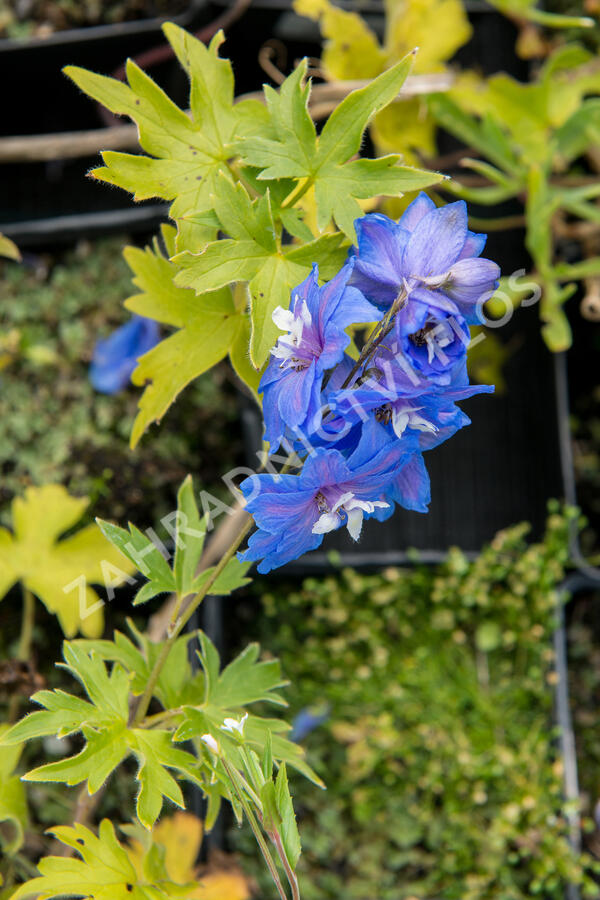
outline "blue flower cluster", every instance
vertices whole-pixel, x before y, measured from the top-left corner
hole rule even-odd
[[[493,386],[469,384],[466,361],[470,325],[482,320],[482,306],[497,287],[500,270],[493,261],[480,257],[487,236],[468,231],[466,206],[461,200],[438,209],[426,194],[419,195],[397,223],[382,214],[368,214],[355,222],[358,241],[340,272],[327,284],[319,288],[317,268],[293,291],[289,310],[277,309],[272,318],[286,334],[279,339],[261,381],[266,435],[272,454],[282,445],[305,457],[300,474],[254,475],[240,486],[257,527],[242,558],[259,562],[258,572],[266,573],[321,545],[324,534],[345,525],[354,540],[360,536],[363,518],[387,519],[396,505],[426,513],[431,491],[422,453],[440,444],[470,421],[455,402],[478,393],[493,391]],[[364,325],[370,333],[360,354],[348,355],[350,327]]]

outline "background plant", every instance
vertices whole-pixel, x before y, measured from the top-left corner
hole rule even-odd
[[[378,898],[443,898],[563,897],[566,881],[582,884],[585,896],[596,896],[591,857],[577,857],[568,846],[560,762],[552,723],[554,674],[552,643],[557,604],[566,601],[558,590],[567,558],[567,523],[576,514],[552,512],[543,542],[528,546],[526,524],[500,532],[473,562],[455,547],[444,563],[432,568],[397,569],[367,576],[348,569],[322,579],[308,578],[302,585],[257,583],[263,614],[248,606],[244,621],[257,623],[255,633],[280,659],[291,686],[289,696],[293,711],[321,723],[302,740],[318,770],[327,774],[328,794],[304,788],[298,809],[304,849],[300,868],[307,897],[364,897],[376,890]],[[279,597],[286,595],[287,613],[282,620]],[[595,767],[585,776],[593,783]]]

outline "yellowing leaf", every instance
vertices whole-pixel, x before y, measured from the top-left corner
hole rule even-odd
[[[0,233],[0,256],[12,259],[20,262],[21,256],[19,249],[13,241]]]
[[[165,900],[170,897],[184,899],[190,896],[188,886],[175,885],[154,869],[151,877],[139,877],[125,849],[117,840],[113,825],[106,818],[100,825],[98,837],[83,825],[57,827],[52,831],[60,842],[73,850],[80,858],[62,856],[44,857],[38,864],[40,875],[21,885],[13,895],[12,900],[35,897],[39,900],[77,896],[92,900]]]
[[[435,123],[429,115],[423,98],[414,97],[391,105],[379,113],[372,124],[371,133],[380,153],[403,153],[407,163],[412,164],[418,162],[417,153],[426,157],[433,157],[436,151],[435,142]]]
[[[61,484],[27,488],[24,497],[16,497],[12,505],[14,536],[5,529],[0,530],[0,597],[4,596],[12,585],[19,581],[42,601],[49,611],[57,615],[65,635],[71,637],[79,630],[89,637],[97,636],[103,628],[103,616],[100,599],[89,583],[102,584],[107,582],[116,587],[134,568],[104,537],[95,523],[60,541],[59,537],[76,524],[88,505],[88,499],[71,497]]]
[[[415,63],[415,73],[426,73],[442,70],[443,66],[470,37],[472,32],[463,4],[458,0],[385,0],[387,33],[386,49],[390,62],[398,59],[415,47],[419,48]]]
[[[177,812],[156,825],[152,832],[150,846],[147,836],[132,840],[127,850],[128,855],[139,875],[144,872],[144,862],[152,845],[159,847],[163,854],[162,858],[167,876],[173,882],[179,885],[197,883],[186,896],[190,900],[248,900],[251,895],[247,879],[234,863],[223,854],[219,854],[218,867],[209,866],[205,872],[195,868],[203,836],[203,824],[195,815],[184,812]]]
[[[374,78],[386,67],[386,54],[379,44],[376,36],[358,14],[340,9],[327,0],[295,0],[294,8],[297,13],[319,21],[322,34],[325,39],[322,61],[327,77],[333,79],[346,80]]]
[[[251,896],[248,881],[240,870],[235,869],[231,871],[212,871],[199,875],[199,884],[189,895],[189,900],[248,900]]]

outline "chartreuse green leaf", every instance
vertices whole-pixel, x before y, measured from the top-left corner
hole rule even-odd
[[[249,282],[250,308],[252,328],[250,343],[250,356],[257,370],[263,365],[280,333],[272,321],[272,313],[277,306],[288,307],[291,289],[307,276],[313,263],[320,264],[322,278],[332,277],[346,255],[343,234],[325,235],[302,247],[282,248],[276,236],[269,191],[263,196],[252,201],[242,184],[235,185],[226,175],[217,180],[217,190],[212,199],[221,228],[230,237],[209,243],[201,253],[195,254],[186,251],[175,256],[173,262],[178,269],[175,275],[176,290],[191,287],[202,296],[207,291],[229,290],[226,286],[234,282]],[[243,340],[248,331],[240,328],[230,345]],[[243,375],[244,371],[240,365],[239,372]]]
[[[127,851],[118,841],[112,823],[106,819],[100,823],[98,836],[81,824],[53,828],[51,833],[65,846],[71,848],[80,858],[65,856],[44,857],[38,864],[39,875],[19,887],[11,896],[11,900],[23,900],[30,897],[46,900],[75,896],[84,896],[89,900],[164,900],[168,898],[187,898],[194,885],[180,885],[168,879],[164,866],[153,866],[152,879],[145,877],[146,873],[136,869]]]
[[[134,312],[154,319],[177,330],[142,357],[132,376],[132,382],[146,387],[139,404],[139,411],[132,430],[131,445],[135,447],[144,432],[153,421],[159,421],[184,387],[224,358],[245,326],[243,311],[236,311],[229,288],[221,285],[221,289],[197,297],[193,291],[177,286],[174,281],[177,268],[163,256],[155,242],[154,247],[142,249],[131,247],[125,249],[124,256],[134,274],[134,282],[142,292],[126,300],[126,307]]]
[[[100,659],[118,663],[129,674],[131,694],[138,696],[143,693],[155,663],[162,649],[162,644],[150,641],[147,636],[138,632],[132,622],[127,622],[135,638],[136,644],[119,631],[115,631],[113,640],[95,640],[83,642],[83,649],[87,652],[94,651]],[[181,636],[172,644],[166,661],[160,672],[154,692],[155,697],[160,701],[165,709],[175,709],[185,703],[194,701],[198,696],[203,694],[203,672],[192,672],[188,656],[188,643],[196,636],[193,632]]]
[[[173,739],[182,741],[198,739],[207,734],[213,735],[226,759],[239,770],[243,765],[243,757],[237,737],[222,728],[225,719],[240,719],[252,704],[263,702],[283,706],[287,705],[278,690],[288,682],[282,679],[279,662],[275,660],[259,661],[259,646],[252,643],[222,671],[218,651],[206,635],[200,634],[201,650],[199,654],[204,673],[204,694],[201,702],[183,706],[181,721]],[[303,749],[285,736],[292,726],[279,719],[265,718],[250,712],[244,726],[244,746],[255,751],[262,760],[267,748],[276,763],[286,762],[299,771],[316,784],[323,784],[305,761]]]
[[[83,642],[72,643],[64,642],[63,649],[66,669],[81,683],[89,699],[84,700],[60,690],[37,692],[32,699],[44,708],[28,715],[3,735],[0,744],[10,745],[46,735],[63,736],[81,731],[85,742],[82,750],[74,756],[35,768],[24,776],[24,780],[44,782],[61,782],[71,786],[87,780],[89,793],[95,793],[122,761],[133,754],[139,766],[136,776],[139,786],[136,807],[139,820],[147,828],[151,828],[160,813],[165,797],[179,807],[184,806],[181,788],[169,769],[173,769],[184,778],[199,781],[201,773],[196,758],[173,745],[170,731],[129,727],[130,674],[118,663],[114,664],[110,673],[101,657]]]
[[[253,100],[233,105],[234,83],[230,61],[218,57],[218,50],[224,39],[222,31],[216,34],[209,47],[171,23],[164,25],[165,34],[190,78],[191,115],[178,108],[156,84],[130,60],[127,65],[128,84],[73,66],[66,67],[65,72],[85,92],[116,114],[129,116],[138,126],[140,145],[149,156],[109,151],[103,154],[105,166],[92,172],[96,178],[130,191],[137,200],[156,197],[174,201],[171,210],[172,217],[181,221],[180,237],[187,247],[200,247],[215,236],[214,226],[193,224],[186,216],[211,207],[210,197],[217,173],[227,170],[227,160],[236,154],[234,148],[237,138],[251,134],[265,125],[268,115],[264,106]]]
[[[304,178],[315,187],[318,226],[322,231],[332,220],[353,242],[355,238],[353,221],[363,213],[356,199],[381,195],[396,196],[406,190],[416,190],[439,182],[444,176],[398,165],[400,156],[395,155],[374,160],[365,159],[348,162],[359,149],[363,134],[372,117],[396,97],[411,67],[414,54],[410,54],[365,86],[351,93],[332,113],[318,138],[307,108],[309,88],[302,85],[307,66],[305,61],[285,80],[278,93],[265,89],[275,137],[252,136],[241,144],[242,158],[246,164],[263,170],[257,179]]]
[[[128,577],[133,570],[129,561],[105,539],[96,525],[92,524],[61,540],[61,535],[72,529],[81,518],[89,503],[88,498],[73,498],[61,484],[27,488],[23,497],[14,498],[12,505],[13,535],[7,529],[0,529],[0,598],[6,594],[12,585],[19,581],[42,601],[48,610],[57,616],[65,635],[72,636],[78,631],[94,637],[101,632],[103,625],[102,602],[89,583],[116,586]]]
[[[27,806],[24,786],[18,776],[13,773],[18,763],[22,749],[22,744],[16,744],[9,747],[4,748],[0,754],[0,849],[4,854],[11,855],[17,852],[23,844],[24,832],[27,822]],[[0,738],[6,731],[8,726],[0,725]]]
[[[177,509],[169,518],[168,524],[175,543],[175,551],[172,569],[164,554],[164,545],[159,546],[147,535],[140,532],[135,525],[129,524],[129,531],[105,520],[97,519],[99,527],[104,535],[148,580],[138,592],[133,603],[139,605],[161,593],[173,592],[180,600],[189,595],[199,592],[214,573],[215,567],[198,571],[206,533],[207,516],[200,517],[194,494],[192,478],[188,476],[179,488]],[[251,564],[241,562],[234,556],[210,586],[210,593],[214,595],[227,595],[250,581],[245,576]]]

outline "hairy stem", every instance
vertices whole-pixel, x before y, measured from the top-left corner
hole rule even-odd
[[[277,868],[270,851],[259,824],[249,803],[242,787],[238,782],[239,774],[222,759],[221,761],[241,803],[260,850],[279,894],[281,900],[288,900],[287,895],[283,887]]]
[[[289,862],[283,846],[282,839],[279,831],[275,831],[271,836],[276,848],[292,892],[292,900],[300,900],[300,893],[298,881],[296,875]]]
[[[139,725],[146,715],[150,703],[160,674],[175,641],[206,595],[229,561],[233,556],[251,528],[253,523],[251,516],[247,514],[242,526],[210,576],[200,590],[186,607],[182,614],[172,620],[169,630],[169,636],[164,642],[137,707],[131,723],[134,727]]]

